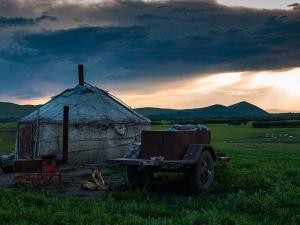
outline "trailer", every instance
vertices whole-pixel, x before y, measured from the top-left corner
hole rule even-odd
[[[127,177],[130,185],[136,187],[143,187],[151,185],[154,173],[165,170],[172,171],[181,171],[187,173],[190,178],[192,188],[198,192],[207,192],[212,184],[214,176],[214,162],[217,160],[228,160],[227,157],[216,155],[213,147],[211,144],[211,132],[206,126],[200,125],[174,125],[171,129],[164,131],[142,131],[141,136],[141,143],[134,143],[124,157],[111,160],[108,162],[118,165],[125,165],[127,168]]]

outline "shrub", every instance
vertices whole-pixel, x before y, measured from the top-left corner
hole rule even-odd
[[[300,121],[256,121],[252,123],[252,126],[255,128],[287,128],[300,127]]]

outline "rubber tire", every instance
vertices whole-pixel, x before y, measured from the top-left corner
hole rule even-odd
[[[198,162],[192,169],[191,176],[191,181],[193,189],[198,193],[208,192],[213,182],[214,174],[214,162],[212,154],[207,150],[204,150],[202,153]],[[206,183],[203,183],[201,180],[201,174],[203,174],[203,167],[202,162],[205,161],[210,164],[210,168],[209,169],[211,174],[209,175]]]
[[[127,178],[129,185],[135,188],[146,188],[151,186],[152,181],[153,177],[153,173],[151,169],[144,168],[144,169],[138,166],[127,166]]]

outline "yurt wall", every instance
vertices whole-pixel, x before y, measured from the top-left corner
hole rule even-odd
[[[146,130],[149,126],[144,126],[129,124],[112,125],[107,127],[100,125],[81,125],[71,124],[69,127],[69,162],[74,162],[78,163],[83,162],[87,163],[90,162],[103,162],[107,159],[110,159],[124,155],[127,150],[129,145],[134,142],[140,141],[140,136],[141,130]],[[44,155],[55,154],[58,158],[62,158],[62,131],[63,129],[61,124],[55,124],[41,123],[39,129],[40,134],[38,152],[37,156],[40,157]]]

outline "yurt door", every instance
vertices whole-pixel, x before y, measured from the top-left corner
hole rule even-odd
[[[33,142],[33,124],[23,124],[20,126],[19,133],[19,158],[22,159],[32,159],[33,157],[33,151],[34,147]]]

